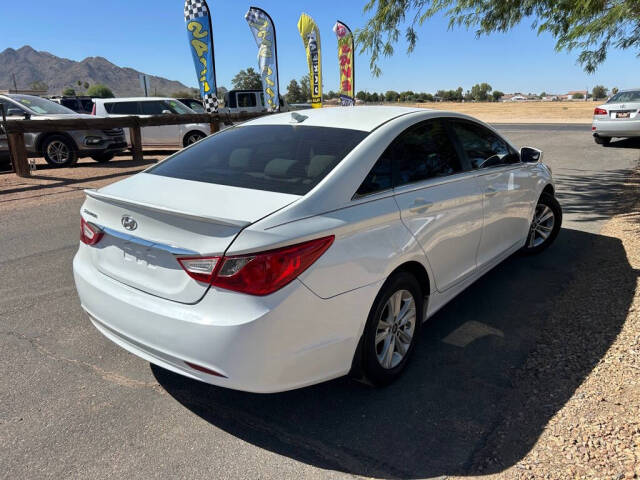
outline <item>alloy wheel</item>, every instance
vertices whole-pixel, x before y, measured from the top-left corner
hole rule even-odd
[[[542,204],[537,204],[534,218],[530,228],[527,244],[528,248],[534,248],[544,243],[551,234],[553,230],[555,222],[555,216],[552,210],[549,206]]]
[[[416,305],[413,295],[407,290],[397,290],[387,301],[378,320],[375,335],[375,350],[379,364],[386,369],[391,369],[397,366],[405,357],[411,345],[416,325]]]
[[[70,151],[68,146],[63,142],[59,140],[54,140],[47,145],[47,154],[50,159],[53,163],[59,164],[63,164],[67,162],[70,157]]]
[[[192,134],[187,137],[186,144],[187,146],[192,144],[195,143],[203,138],[205,138],[200,134]]]

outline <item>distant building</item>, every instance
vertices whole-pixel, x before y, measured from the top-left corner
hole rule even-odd
[[[577,91],[569,91],[566,95],[562,95],[561,97],[566,100],[587,100],[588,96],[588,91],[586,90],[581,90]],[[581,94],[582,98],[575,99],[574,96],[577,94]]]

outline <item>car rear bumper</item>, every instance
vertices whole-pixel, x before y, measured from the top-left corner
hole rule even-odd
[[[118,345],[152,363],[188,377],[228,388],[263,393],[283,391],[317,383],[348,374],[371,305],[380,285],[374,284],[328,299],[321,299],[297,280],[272,295],[257,297],[211,288],[197,304],[183,304],[159,298],[127,286],[101,273],[90,263],[88,247],[82,244],[73,262],[74,276],[82,306],[98,330]],[[217,372],[222,376],[213,375],[192,368],[186,362]]]
[[[633,137],[640,136],[640,119],[624,120],[600,120],[594,119],[592,125],[592,129],[594,136],[615,137]]]

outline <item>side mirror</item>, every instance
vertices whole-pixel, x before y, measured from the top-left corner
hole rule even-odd
[[[538,149],[530,147],[521,147],[520,153],[521,161],[525,163],[534,163],[541,162],[543,158],[543,152]]]
[[[173,113],[169,110],[165,109],[166,110],[162,110],[162,114],[171,114]]]

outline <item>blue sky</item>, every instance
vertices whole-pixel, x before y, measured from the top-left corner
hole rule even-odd
[[[597,83],[608,87],[637,87],[640,61],[631,51],[614,51],[594,75],[587,75],[576,63],[577,53],[555,52],[553,39],[548,35],[538,36],[527,22],[506,34],[495,34],[477,39],[473,32],[460,28],[448,30],[446,19],[439,17],[421,27],[419,45],[411,56],[407,56],[405,43],[398,44],[394,57],[382,59],[383,76],[376,78],[371,77],[366,56],[356,56],[356,89],[373,91],[408,90],[432,92],[461,86],[466,90],[476,83],[487,81],[495,89],[505,91],[562,93],[569,90],[590,89]],[[37,49],[76,60],[91,56],[103,56],[114,63],[195,86],[196,79],[186,39],[183,16],[183,0],[112,0],[105,2],[70,0],[30,0],[28,13],[21,2],[3,0],[0,51],[8,47],[16,48],[28,44]],[[364,25],[367,17],[361,12],[366,0],[331,0],[317,1],[251,0],[271,14],[276,25],[281,88],[285,90],[290,78],[299,78],[307,72],[304,50],[296,26],[302,10],[314,17],[321,31],[324,90],[338,90],[337,42],[331,28],[338,17],[354,30]],[[257,49],[244,18],[249,3],[233,0],[208,0],[212,11],[218,85],[231,86],[231,78],[241,69],[257,65]]]

